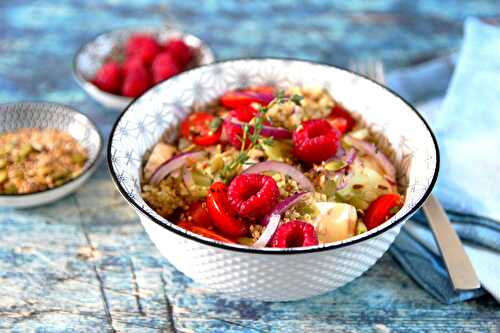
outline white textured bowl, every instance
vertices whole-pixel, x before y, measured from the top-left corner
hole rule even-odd
[[[117,95],[103,91],[91,82],[91,80],[110,55],[118,52],[123,46],[131,35],[137,33],[147,33],[156,37],[159,41],[164,42],[172,38],[181,38],[189,46],[194,50],[194,62],[198,65],[203,65],[211,63],[215,60],[212,50],[197,37],[166,26],[129,28],[115,30],[101,34],[82,46],[78,51],[73,60],[73,74],[78,84],[94,99],[104,106],[113,110],[120,111],[124,110],[133,99],[125,96]]]
[[[355,279],[375,263],[389,247],[405,221],[418,210],[431,191],[437,177],[439,160],[437,144],[431,130],[416,110],[399,97],[379,84],[343,69],[322,64],[286,59],[242,59],[216,63],[191,70],[155,86],[129,106],[117,121],[112,131],[108,149],[108,161],[111,175],[119,190],[136,211],[148,234],[159,250],[175,267],[196,281],[215,291],[229,293],[244,298],[267,301],[284,301],[297,300],[331,291]],[[229,90],[252,85],[266,85],[270,84],[282,86],[309,84],[321,85],[328,89],[334,98],[362,117],[373,131],[385,134],[377,136],[379,145],[395,162],[399,180],[406,190],[405,203],[396,215],[380,226],[364,234],[342,241],[313,247],[284,249],[254,249],[243,246],[219,243],[179,228],[154,212],[141,198],[140,183],[140,170],[144,155],[161,138],[167,142],[176,139],[178,123],[185,118],[193,105],[202,105]]]
[[[0,207],[24,208],[46,204],[59,199],[75,191],[90,177],[97,167],[103,144],[102,139],[96,127],[89,118],[73,109],[68,106],[52,103],[23,102],[19,103],[0,104],[0,133],[14,130],[22,128],[55,128],[69,133],[87,150],[89,157],[85,165],[81,175],[60,186],[50,189],[34,193],[26,194],[18,194],[12,195],[0,194]]]

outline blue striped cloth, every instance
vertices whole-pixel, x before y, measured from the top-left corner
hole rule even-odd
[[[463,44],[457,59],[451,57],[439,59],[416,67],[395,72],[388,76],[388,85],[407,99],[415,104],[429,121],[438,139],[441,155],[441,169],[435,193],[445,208],[458,234],[462,240],[482,285],[482,289],[466,292],[454,291],[425,217],[419,212],[406,225],[390,250],[392,254],[413,279],[438,300],[448,304],[474,298],[488,292],[500,303],[500,174],[500,59],[500,28],[470,17],[465,23],[465,32]],[[418,103],[430,98],[437,98],[435,103],[428,103],[419,108]],[[444,94],[444,100],[437,97]]]

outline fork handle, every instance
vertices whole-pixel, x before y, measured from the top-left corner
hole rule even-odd
[[[467,255],[461,242],[441,205],[437,199],[431,194],[424,204],[423,209],[425,215],[431,227],[435,239],[450,276],[454,289],[459,290],[471,290],[479,288],[481,286],[474,269]]]

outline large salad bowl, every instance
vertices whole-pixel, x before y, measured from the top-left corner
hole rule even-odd
[[[328,65],[298,60],[269,58],[231,60],[212,64],[189,70],[154,87],[130,104],[117,121],[112,131],[108,149],[108,159],[111,175],[119,191],[137,213],[146,231],[160,252],[180,271],[213,291],[233,294],[243,298],[267,301],[292,301],[324,293],[342,286],[356,278],[372,266],[386,251],[394,240],[403,224],[418,210],[432,190],[438,174],[439,154],[435,138],[427,124],[414,108],[397,95],[376,82],[346,70]],[[398,182],[404,195],[404,205],[394,216],[381,225],[365,233],[342,241],[305,248],[255,248],[218,242],[182,229],[156,213],[141,197],[141,169],[146,154],[160,139],[168,142],[176,139],[178,125],[194,107],[202,105],[230,90],[255,85],[283,85],[322,85],[337,100],[362,119],[376,135],[378,146],[385,151],[396,166]]]

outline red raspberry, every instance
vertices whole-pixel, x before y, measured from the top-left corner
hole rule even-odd
[[[271,241],[271,246],[275,248],[289,248],[296,247],[313,246],[319,244],[317,234],[312,224],[301,221],[290,221],[279,226],[274,235]]]
[[[242,174],[233,179],[228,188],[228,199],[232,208],[242,216],[252,219],[256,219],[264,216],[275,206],[279,198],[279,190],[277,185],[273,178],[269,176],[257,174]]]
[[[318,163],[327,160],[335,155],[339,146],[340,132],[332,126],[327,120],[321,119],[314,119],[303,122],[293,133],[293,151],[294,155],[304,162],[311,163]]]
[[[184,69],[190,62],[192,58],[192,54],[191,50],[187,44],[183,40],[179,39],[170,39],[164,48],[169,51],[172,55],[181,69]]]
[[[138,97],[149,88],[152,84],[151,76],[148,70],[143,67],[136,67],[136,68],[129,70],[126,76],[125,81],[122,88],[122,95],[130,97]]]
[[[153,37],[149,35],[145,34],[135,34],[128,39],[126,46],[126,53],[127,57],[131,57],[138,56],[142,60],[145,65],[149,65],[153,60],[157,54],[161,51],[161,47]]]
[[[179,73],[180,71],[178,66],[175,60],[171,54],[167,52],[164,52],[157,55],[154,60],[152,64],[152,69],[154,81],[155,84],[162,81],[167,79]]]
[[[102,90],[115,94],[120,92],[123,80],[123,70],[119,64],[113,61],[108,61],[101,67],[97,73],[93,83],[97,86]]]
[[[142,61],[142,59],[138,56],[132,56],[134,57],[127,58],[123,66],[124,71],[125,75],[130,71],[133,70],[138,67],[145,67],[145,66]]]

